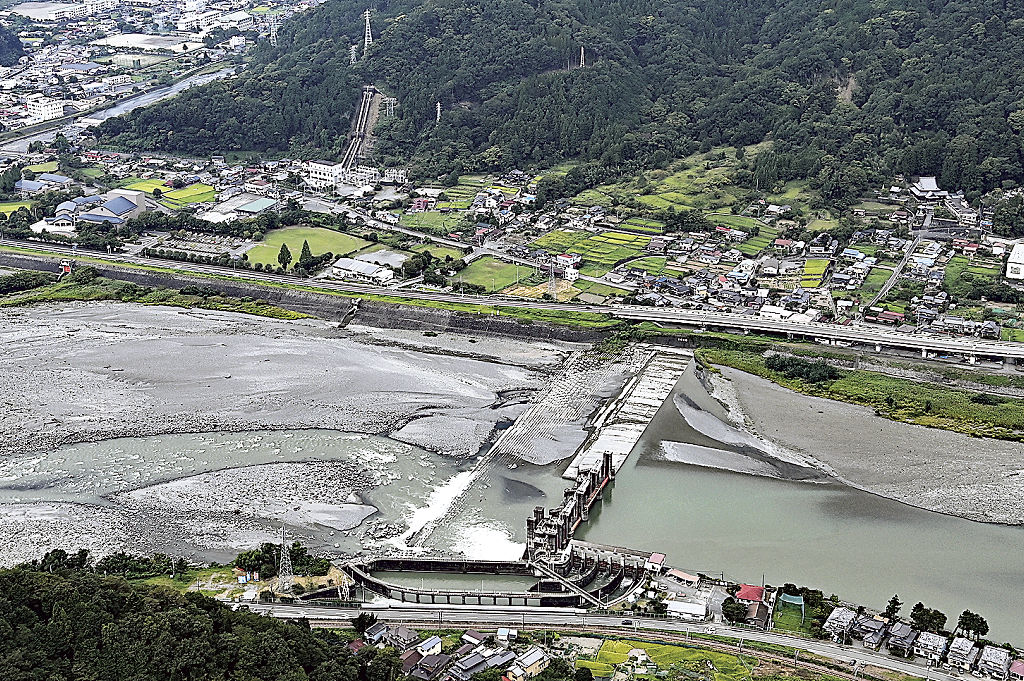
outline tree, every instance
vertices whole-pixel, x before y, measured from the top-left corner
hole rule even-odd
[[[292,260],[292,256],[290,251],[286,243],[282,243],[277,259],[281,266],[281,267],[286,269]]]
[[[155,187],[152,192],[154,198],[158,199],[162,197],[163,193],[162,191],[159,187]]]
[[[300,264],[305,264],[312,260],[313,256],[307,240],[304,240],[303,243],[299,260]]]
[[[883,613],[883,616],[890,620],[895,620],[897,617],[903,603],[899,600],[898,595],[894,595],[888,603],[886,608]]]
[[[586,667],[580,667],[575,670],[574,675],[574,681],[593,681],[593,674],[592,670]]]
[[[961,614],[958,619],[957,629],[962,631],[966,634],[972,634],[975,639],[987,634],[989,630],[989,626],[986,621],[982,616],[965,609]]]
[[[731,622],[741,622],[745,621],[748,609],[746,605],[740,603],[730,596],[722,603],[722,609],[724,617]]]
[[[354,630],[360,634],[364,634],[370,627],[377,623],[378,619],[375,614],[363,612],[351,620]]]

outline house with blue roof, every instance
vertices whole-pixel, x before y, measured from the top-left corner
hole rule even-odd
[[[73,182],[72,178],[61,175],[50,173],[41,173],[37,176],[36,180],[47,185],[56,185],[64,187],[71,185]]]
[[[43,183],[38,181],[21,179],[15,182],[15,189],[20,193],[24,195],[34,194],[43,191],[47,186]]]

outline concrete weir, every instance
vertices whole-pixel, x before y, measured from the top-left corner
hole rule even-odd
[[[596,420],[596,437],[588,440],[578,452],[563,474],[565,479],[576,480],[580,473],[600,466],[606,453],[610,453],[614,473],[620,469],[652,419],[667,398],[693,357],[690,351],[665,348],[656,348],[647,363],[625,387],[619,397],[608,405]]]

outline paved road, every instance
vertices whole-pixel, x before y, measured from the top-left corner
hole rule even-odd
[[[917,236],[906,252],[904,257],[895,269],[892,274],[875,297],[864,308],[865,310],[870,307],[875,305],[884,298],[896,283],[920,244],[922,237]],[[861,317],[864,317],[862,312]]]
[[[671,308],[615,305],[611,306],[585,305],[504,297],[499,295],[483,296],[436,292],[407,290],[346,282],[313,281],[288,275],[276,275],[209,265],[168,261],[124,255],[112,255],[74,250],[61,245],[19,241],[7,239],[1,243],[52,253],[57,257],[90,257],[131,264],[158,265],[185,272],[223,276],[228,275],[258,283],[292,283],[349,293],[366,293],[397,296],[410,299],[492,306],[509,306],[531,309],[604,313],[619,319],[670,323],[705,328],[776,333],[798,337],[909,349],[955,355],[1024,359],[1024,344],[972,338],[947,338],[901,333],[891,329],[860,325],[843,326],[819,322],[806,323],[774,320],[751,315]]]
[[[255,604],[250,606],[253,611],[287,619],[300,617],[325,622],[350,620],[361,612],[371,612],[382,620],[413,622],[423,625],[436,623],[438,628],[454,625],[482,626],[555,627],[577,627],[582,631],[594,628],[612,628],[625,635],[649,631],[680,634],[695,633],[712,633],[745,641],[756,641],[792,647],[848,665],[854,660],[861,664],[868,664],[916,676],[924,676],[929,670],[924,666],[864,648],[859,645],[843,646],[824,641],[810,640],[772,632],[765,632],[716,624],[707,625],[682,622],[678,620],[638,619],[627,616],[590,615],[580,610],[547,608],[482,608],[471,606],[452,606],[441,609],[436,606],[414,607],[406,603],[398,607],[357,609],[321,607],[307,605]],[[624,625],[624,617],[628,617],[631,625]]]

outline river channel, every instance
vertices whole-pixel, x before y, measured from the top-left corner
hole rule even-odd
[[[673,566],[753,583],[778,584],[789,581],[816,587],[849,600],[880,607],[896,592],[909,608],[919,600],[948,614],[952,622],[965,607],[986,616],[994,639],[1024,642],[1024,621],[1019,617],[1024,528],[980,523],[922,510],[783,466],[780,476],[751,475],[670,461],[665,451],[685,444],[749,453],[749,443],[714,438],[691,427],[683,417],[685,403],[703,405],[690,377],[684,377],[647,430],[602,502],[576,536],[580,539],[665,553]],[[222,561],[244,546],[275,539],[282,523],[315,550],[342,555],[377,547],[443,500],[443,491],[472,465],[472,459],[456,460],[386,438],[323,430],[287,430],[121,439],[68,447],[49,455],[7,459],[0,467],[0,508],[7,544],[35,556],[50,546],[104,548],[89,539],[143,535],[130,549],[180,551]],[[459,511],[422,544],[422,550],[461,551],[480,558],[515,558],[522,552],[525,518],[534,505],[556,506],[568,482],[560,477],[566,462],[545,466],[501,462],[459,498]]]

